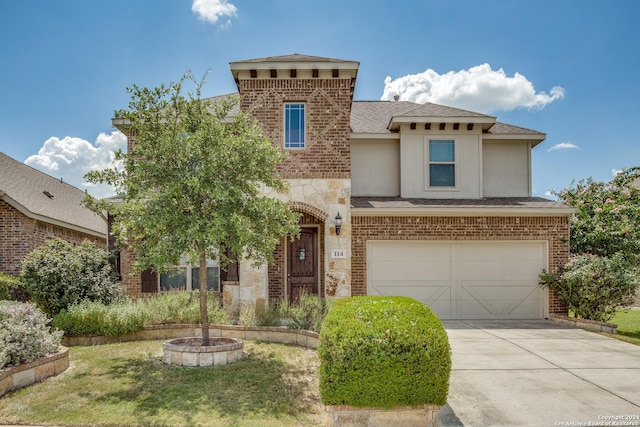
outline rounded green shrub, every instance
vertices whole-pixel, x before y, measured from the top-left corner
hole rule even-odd
[[[91,242],[87,241],[77,245],[60,239],[51,239],[41,246],[35,249],[24,258],[22,265],[22,278],[30,298],[34,302],[49,316],[54,316],[62,310],[84,300],[96,301],[108,304],[118,300],[121,296],[121,291],[111,267],[109,260],[109,253],[104,249]]]
[[[441,322],[428,307],[413,299],[405,297],[388,297],[362,296],[339,300],[325,318],[320,334],[318,352],[321,363],[319,370],[321,401],[327,405],[348,405],[356,407],[368,407],[389,408],[400,406],[415,406],[425,404],[445,405],[447,398],[451,365],[451,351],[446,332]]]

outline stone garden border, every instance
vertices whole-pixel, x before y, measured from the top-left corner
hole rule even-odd
[[[617,332],[617,325],[609,323],[585,319],[581,319],[552,313],[549,317],[553,322],[566,326],[570,326],[579,328],[594,332],[602,332],[616,334]]]
[[[224,325],[210,325],[209,330],[210,337],[217,337],[234,338],[297,345],[311,349],[317,349],[319,334],[312,331],[297,329],[290,329],[286,327],[271,327]],[[197,337],[202,335],[200,326],[196,324],[168,324],[166,325],[155,325],[146,327],[142,330],[129,334],[110,337],[101,335],[89,335],[63,336],[62,343],[67,346],[86,346],[120,342],[147,340],[180,338],[185,337]]]
[[[11,391],[28,386],[64,372],[69,366],[69,361],[68,348],[61,345],[58,353],[52,354],[28,363],[0,370],[0,397]]]

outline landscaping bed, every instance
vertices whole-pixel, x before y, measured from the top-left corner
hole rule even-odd
[[[45,423],[63,426],[94,425],[99,426],[116,425],[123,426],[146,425],[188,426],[228,425],[241,426],[293,426],[321,424],[323,407],[319,402],[316,370],[319,362],[315,351],[297,346],[249,341],[245,342],[246,357],[233,364],[214,368],[174,368],[162,363],[161,341],[154,340],[86,347],[74,347],[70,349],[71,366],[66,372],[29,388],[9,393],[0,400],[0,424],[34,424]]]

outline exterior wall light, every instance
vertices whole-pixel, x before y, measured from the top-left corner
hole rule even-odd
[[[343,222],[342,218],[339,212],[338,212],[334,220],[336,235],[340,235],[340,233]]]

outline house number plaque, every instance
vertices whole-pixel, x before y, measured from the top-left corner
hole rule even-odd
[[[334,259],[342,258],[346,258],[346,250],[344,249],[332,249],[331,258]]]

